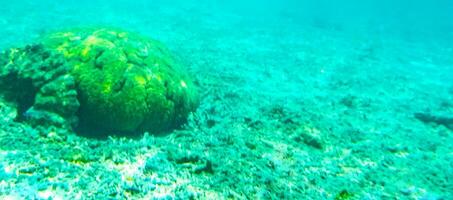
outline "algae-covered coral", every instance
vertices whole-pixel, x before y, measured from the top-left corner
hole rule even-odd
[[[177,127],[185,121],[189,113],[196,108],[198,99],[196,88],[167,48],[157,41],[135,34],[113,29],[98,29],[88,28],[54,33],[43,37],[39,44],[28,47],[8,50],[2,53],[0,60],[1,69],[0,86],[5,96],[18,104],[23,109],[19,109],[27,118],[38,119],[49,122],[50,116],[55,116],[59,118],[60,124],[76,125],[114,132],[124,132],[128,133],[145,131],[158,132]],[[9,82],[16,82],[12,86]]]
[[[16,103],[20,114],[18,119],[26,119],[33,124],[47,125],[51,124],[56,126],[69,128],[77,123],[76,113],[80,103],[77,99],[77,94],[73,77],[69,73],[70,67],[65,61],[64,57],[46,49],[41,45],[30,45],[23,48],[15,48],[5,51],[0,54],[0,87],[4,97],[8,100]]]

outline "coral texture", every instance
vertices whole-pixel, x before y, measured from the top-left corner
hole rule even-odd
[[[175,128],[184,123],[189,113],[195,109],[198,103],[198,95],[194,84],[182,69],[181,65],[177,62],[168,49],[159,42],[142,36],[115,29],[89,29],[74,29],[69,31],[53,33],[42,38],[39,45],[32,46],[21,49],[13,49],[3,53],[2,74],[0,78],[2,82],[9,82],[11,78],[19,80],[15,85],[2,84],[2,87],[12,88],[13,93],[19,88],[23,88],[19,94],[10,95],[22,107],[26,108],[28,113],[35,113],[39,111],[45,120],[48,116],[42,114],[56,113],[64,123],[75,124],[79,123],[79,127],[87,127],[107,131],[123,133],[141,132],[145,131],[158,132]],[[19,101],[24,95],[35,99],[34,103],[30,102],[24,103]]]
[[[75,81],[73,77],[70,73],[70,67],[66,62],[62,55],[48,50],[41,45],[29,45],[23,48],[15,48],[5,51],[0,54],[0,85],[2,94],[5,98],[17,104],[19,114],[18,118],[26,120],[35,125],[56,125],[54,126],[69,128],[77,124],[77,119],[76,112],[79,107],[79,103],[75,86]]]

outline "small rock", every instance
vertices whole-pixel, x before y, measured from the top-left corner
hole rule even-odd
[[[214,171],[212,163],[210,160],[207,160],[205,164],[203,166],[199,167],[198,167],[193,171],[197,174],[204,172],[212,174],[214,173]]]

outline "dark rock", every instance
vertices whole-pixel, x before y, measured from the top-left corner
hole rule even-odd
[[[414,113],[414,117],[419,120],[425,123],[434,123],[440,125],[442,125],[451,130],[453,130],[453,117],[441,116],[434,115],[426,113]]]
[[[204,172],[212,174],[214,173],[214,171],[212,163],[210,160],[207,160],[203,166],[199,167],[198,167],[193,171],[198,174]]]
[[[323,145],[321,141],[318,140],[320,139],[313,137],[315,136],[310,135],[307,133],[301,132],[301,133],[297,135],[293,138],[294,140],[295,141],[300,143],[301,142],[307,145],[317,149],[323,149]]]

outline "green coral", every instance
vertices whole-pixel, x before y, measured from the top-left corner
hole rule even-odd
[[[62,127],[70,128],[77,123],[76,113],[79,106],[75,84],[73,77],[69,74],[70,70],[70,66],[65,62],[65,58],[61,55],[44,48],[42,45],[30,45],[23,48],[15,48],[4,51],[0,55],[0,87],[3,95],[7,99],[18,104],[19,112],[23,115],[18,115],[20,119],[24,118],[33,124],[38,125],[55,125]]]
[[[48,59],[53,62],[60,61],[60,66],[65,66],[59,76],[54,76],[51,72],[58,68],[44,69],[37,67],[27,67],[22,63],[20,67],[16,66],[10,71],[1,70],[4,75],[3,80],[12,77],[23,79],[23,77],[33,76],[34,72],[27,75],[29,68],[44,74],[44,78],[50,76],[49,80],[45,80],[41,77],[27,79],[33,86],[22,83],[11,88],[33,88],[34,92],[26,92],[22,95],[35,95],[36,103],[29,109],[55,113],[71,123],[77,123],[77,116],[81,127],[87,127],[116,132],[140,132],[145,131],[158,132],[177,127],[184,123],[189,113],[195,109],[198,103],[198,95],[194,84],[186,74],[167,48],[157,41],[135,34],[119,30],[102,28],[104,29],[76,29],[69,31],[53,33],[43,38],[41,47],[46,54],[58,56],[58,59]],[[32,56],[24,55],[26,62],[34,63]],[[71,112],[65,111],[64,106],[70,107]],[[0,65],[9,65],[0,59]],[[52,85],[45,87],[44,82]],[[74,109],[78,110],[76,114],[72,113]],[[3,58],[8,57],[6,52]]]

